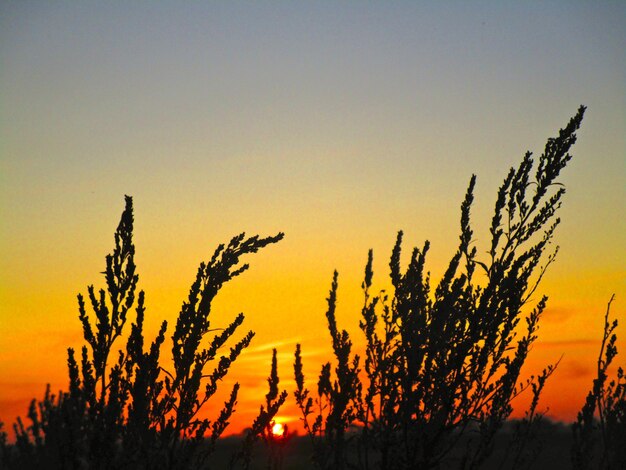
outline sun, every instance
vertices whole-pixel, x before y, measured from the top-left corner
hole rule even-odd
[[[273,436],[276,437],[281,437],[284,435],[285,431],[285,427],[280,423],[276,423],[272,425],[271,431]]]

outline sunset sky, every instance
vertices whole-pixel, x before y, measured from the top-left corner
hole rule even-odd
[[[300,341],[310,389],[331,350],[324,316],[333,269],[339,270],[338,322],[361,343],[358,321],[362,299],[360,286],[368,248],[374,248],[375,285],[386,286],[389,256],[398,230],[405,230],[405,251],[430,239],[429,269],[437,280],[457,245],[461,201],[472,173],[478,174],[473,220],[475,244],[484,254],[496,191],[510,166],[517,164],[527,149],[540,155],[547,138],[557,133],[582,104],[588,106],[572,161],[562,176],[567,189],[556,241],[562,249],[535,297],[545,292],[551,299],[524,374],[529,375],[564,356],[539,405],[554,419],[573,420],[591,384],[606,303],[616,293],[612,313],[622,321],[619,334],[626,339],[626,2],[610,2],[56,2],[0,2],[0,420],[9,425],[50,382],[54,391],[67,388],[66,349],[83,345],[75,297],[89,285],[104,286],[104,256],[113,249],[113,235],[127,194],[134,197],[139,287],[146,291],[148,338],[153,338],[162,319],[172,328],[200,261],[209,259],[216,245],[241,232],[268,235],[284,230],[286,239],[247,259],[252,269],[225,287],[213,311],[213,327],[226,326],[240,310],[247,316],[243,328],[256,331],[256,338],[221,386],[226,393],[236,380],[243,386],[230,432],[237,432],[250,424],[266,392],[272,347],[278,348],[280,385],[293,393],[293,350]],[[294,427],[298,416],[290,399],[279,419]],[[212,417],[222,404],[220,396],[206,412]],[[622,340],[620,362],[626,363],[626,345]]]

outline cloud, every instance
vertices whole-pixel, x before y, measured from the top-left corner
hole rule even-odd
[[[290,345],[294,345],[299,342],[301,342],[301,337],[296,337],[286,341],[280,341],[267,343],[257,346],[247,348],[246,350],[248,354],[252,354],[271,350],[275,348],[278,349],[282,346]]]
[[[276,342],[269,343],[253,348],[248,348],[243,352],[238,360],[238,363],[265,363],[269,366],[271,358],[271,349],[277,347],[277,359],[280,364],[285,362],[292,363],[294,359],[294,355],[295,347],[287,348],[279,348],[279,346],[292,345],[298,341],[295,339],[290,341]],[[317,348],[303,348],[301,355],[303,358],[320,357],[324,357],[328,355],[328,350]]]
[[[578,379],[583,378],[592,377],[594,373],[594,369],[592,366],[584,364],[580,362],[575,360],[571,360],[564,364],[563,365],[562,378],[574,379]]]
[[[532,347],[543,347],[552,348],[556,347],[561,348],[599,348],[600,342],[596,339],[573,339],[571,340],[540,340],[535,343]]]
[[[571,308],[557,307],[548,307],[542,314],[541,319],[547,323],[563,323],[570,319],[574,314]]]

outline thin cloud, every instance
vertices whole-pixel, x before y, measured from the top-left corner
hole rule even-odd
[[[569,361],[563,365],[563,374],[565,378],[572,379],[576,379],[585,378],[593,376],[594,372],[594,368],[590,365],[586,365],[578,361]]]
[[[238,363],[254,362],[257,363],[261,362],[269,364],[271,359],[271,353],[267,352],[269,350],[265,349],[264,350],[255,352],[247,350],[238,359]],[[321,357],[328,355],[328,350],[318,349],[313,349],[311,350],[303,350],[301,354],[302,358]],[[284,361],[292,362],[294,358],[294,353],[293,349],[288,351],[277,351],[277,359],[279,364]]]
[[[542,315],[542,321],[545,321],[547,323],[562,323],[570,319],[570,318],[576,314],[570,308],[556,307],[548,307]]]
[[[574,339],[570,340],[541,340],[536,343],[533,347],[547,347],[551,348],[556,347],[566,348],[573,347],[599,347],[600,343],[597,339]]]
[[[275,348],[278,349],[283,346],[295,344],[302,341],[300,337],[296,337],[286,341],[281,341],[266,343],[258,346],[252,347],[247,348],[247,353],[252,354],[271,350]]]

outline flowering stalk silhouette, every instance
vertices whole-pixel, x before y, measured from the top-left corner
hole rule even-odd
[[[414,248],[406,271],[401,266],[403,232],[399,231],[389,264],[392,289],[390,293],[371,294],[373,253],[369,251],[363,284],[364,298],[360,326],[366,340],[364,361],[351,353],[351,342],[347,331],[339,332],[335,318],[337,291],[337,272],[333,276],[327,311],[328,327],[336,361],[333,375],[331,363],[322,365],[316,399],[304,385],[300,346],[295,351],[296,401],[301,410],[305,428],[313,440],[315,460],[319,468],[410,469],[435,468],[445,463],[463,469],[477,469],[491,452],[494,437],[512,411],[511,401],[526,388],[531,388],[535,395],[530,420],[545,381],[555,368],[551,365],[538,377],[519,384],[521,370],[537,334],[539,320],[548,300],[544,296],[526,313],[526,307],[558,250],[548,250],[560,220],[556,215],[566,190],[557,178],[572,157],[569,151],[574,142],[586,108],[582,106],[557,137],[549,139],[537,162],[528,151],[517,168],[511,168],[498,191],[490,231],[491,238],[486,260],[478,259],[470,221],[476,177],[472,175],[461,209],[461,230],[458,247],[440,281],[433,290],[429,273],[425,272],[425,261],[430,245],[427,240],[421,248]],[[353,461],[348,463],[347,433],[352,426],[359,431],[349,438],[357,443]]]
[[[575,470],[585,470],[593,468],[610,469],[626,468],[626,449],[623,444],[626,439],[626,378],[623,367],[619,366],[615,378],[610,379],[608,369],[617,355],[617,336],[615,332],[618,326],[618,320],[610,321],[610,308],[615,296],[612,296],[608,304],[604,318],[604,327],[597,364],[597,373],[590,391],[587,396],[584,404],[572,426],[574,441],[572,448],[572,460]]]
[[[157,336],[147,348],[143,328],[146,309],[144,291],[136,293],[138,280],[134,259],[132,198],[128,197],[114,238],[115,248],[106,258],[106,290],[88,286],[88,303],[82,295],[78,296],[79,314],[85,342],[78,359],[73,348],[68,349],[69,391],[54,395],[47,389],[43,401],[31,403],[28,415],[31,425],[26,427],[19,418],[15,426],[16,440],[15,452],[5,455],[7,461],[14,467],[96,468],[101,469],[126,467],[150,469],[187,469],[205,465],[234,410],[240,385],[236,383],[215,421],[200,417],[200,412],[217,391],[218,382],[224,378],[232,365],[254,337],[254,332],[248,331],[223,354],[219,352],[234,336],[245,319],[241,313],[225,328],[211,328],[211,310],[213,300],[224,285],[248,269],[248,264],[241,264],[240,259],[282,239],[282,233],[267,238],[234,236],[227,245],[219,245],[209,261],[200,265],[186,301],[182,305],[172,336],[173,370],[168,370],[160,360],[161,348],[165,341],[167,322],[163,322]],[[116,360],[112,361],[113,346],[122,335],[133,305],[136,315],[124,348],[117,351]],[[88,315],[88,304],[93,313]]]

